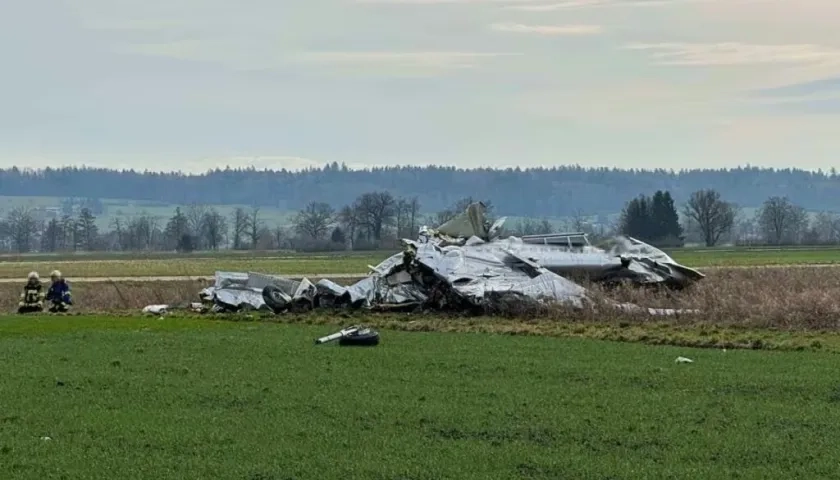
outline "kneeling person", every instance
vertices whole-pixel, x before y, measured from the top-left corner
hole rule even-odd
[[[18,313],[33,313],[43,311],[44,295],[41,283],[37,272],[32,272],[28,274],[28,279],[21,294],[18,310]]]
[[[73,304],[69,285],[58,270],[56,270],[51,273],[51,280],[52,282],[45,299],[51,303],[50,312],[66,312],[69,310],[69,306]]]

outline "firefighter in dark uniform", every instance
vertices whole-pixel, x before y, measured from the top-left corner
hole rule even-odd
[[[43,290],[43,286],[36,271],[29,273],[27,282],[20,297],[18,313],[33,313],[43,311],[45,296]]]
[[[60,271],[54,270],[51,274],[51,280],[52,282],[46,296],[46,300],[52,304],[48,311],[55,313],[58,312],[67,312],[73,303],[69,285],[63,277]]]

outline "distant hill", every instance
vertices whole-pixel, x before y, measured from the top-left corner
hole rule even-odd
[[[96,198],[160,202],[164,204],[257,205],[285,212],[297,210],[312,200],[323,201],[340,208],[364,192],[387,190],[398,196],[419,198],[424,212],[439,211],[466,196],[493,201],[497,214],[533,217],[565,217],[580,213],[591,215],[608,215],[619,211],[627,200],[642,193],[649,194],[658,189],[667,189],[680,205],[692,191],[704,188],[716,188],[725,199],[744,207],[758,207],[768,197],[774,195],[787,196],[795,203],[811,211],[840,211],[840,177],[835,173],[811,172],[794,169],[782,170],[748,167],[725,170],[688,170],[679,172],[660,170],[630,170],[560,166],[548,169],[466,170],[449,167],[395,167],[366,170],[351,170],[339,164],[332,164],[322,168],[295,172],[282,170],[266,171],[251,169],[218,169],[199,175],[78,168],[49,169],[32,171],[15,168],[0,171],[0,195]]]

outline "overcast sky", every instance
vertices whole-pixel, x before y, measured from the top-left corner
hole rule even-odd
[[[356,166],[435,163],[463,166],[530,166],[568,164],[646,168],[679,168],[754,165],[827,169],[840,163],[840,0],[27,0],[8,2],[0,16],[0,165],[58,166],[70,164],[157,170],[202,171],[224,165],[297,168],[337,161]]]

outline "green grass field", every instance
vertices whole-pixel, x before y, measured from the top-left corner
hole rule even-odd
[[[779,265],[830,264],[840,263],[840,248],[834,247],[783,247],[781,248],[720,248],[698,249],[675,249],[667,252],[677,261],[690,266],[704,267],[713,266],[746,266]]]
[[[331,331],[331,327],[203,320],[88,317],[0,317],[0,354],[5,372],[0,379],[0,479],[70,478],[75,479],[349,479],[670,478],[825,478],[835,475],[840,431],[840,391],[834,354],[701,350],[569,339],[478,334],[383,332],[383,344],[370,350],[311,345],[314,338]],[[678,354],[694,358],[694,364],[675,365]]]
[[[254,271],[286,275],[351,274],[366,274],[370,265],[376,265],[396,251],[314,254],[310,255],[278,252],[199,252],[189,255],[163,254],[105,254],[64,256],[58,255],[8,256],[0,258],[0,278],[24,278],[32,269],[43,274],[57,268],[70,278],[89,277],[169,276],[192,276],[211,275],[217,270],[240,271]],[[701,268],[709,267],[824,264],[840,263],[840,248],[791,248],[787,249],[686,249],[669,251],[675,260],[689,266]]]

